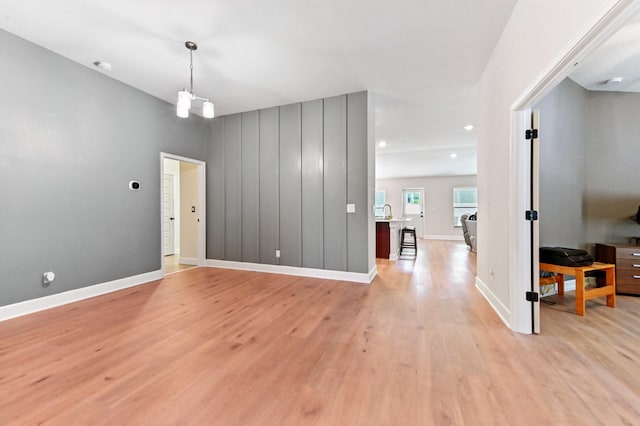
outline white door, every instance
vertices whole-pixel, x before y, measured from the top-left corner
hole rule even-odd
[[[403,190],[403,216],[411,219],[411,221],[405,225],[411,226],[415,226],[417,238],[423,238],[424,197],[424,188],[407,188]]]
[[[163,185],[164,196],[163,214],[164,227],[163,244],[163,252],[164,256],[173,255],[175,250],[174,249],[175,231],[174,226],[175,221],[174,210],[174,176],[170,174],[164,174]]]

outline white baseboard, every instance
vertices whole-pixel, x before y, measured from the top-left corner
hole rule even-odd
[[[39,298],[16,303],[0,307],[0,321],[2,321],[75,302],[138,285],[161,279],[163,278],[163,270],[158,270],[134,276],[89,286]]]
[[[373,268],[370,270],[369,275],[369,281],[367,282],[371,283],[377,274],[377,266],[374,264]]]
[[[278,265],[241,262],[211,259],[207,259],[204,266],[226,269],[230,269],[281,274],[334,280],[355,282],[369,284],[377,272],[376,266],[368,273],[360,273],[319,269],[296,267]]]
[[[509,309],[498,299],[488,286],[481,281],[477,276],[476,279],[476,287],[483,296],[509,329],[511,329],[511,313]]]
[[[200,264],[199,259],[195,258],[190,258],[180,257],[179,259],[179,263],[181,264],[190,265],[194,265],[199,266]]]
[[[425,235],[424,234],[423,239],[436,240],[442,240],[459,241],[463,241],[465,237],[461,236],[441,235]]]

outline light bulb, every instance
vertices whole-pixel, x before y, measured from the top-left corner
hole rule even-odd
[[[206,118],[213,118],[214,116],[214,105],[213,103],[209,101],[205,101],[202,106],[203,112],[203,116]]]
[[[178,103],[176,113],[177,111],[177,116],[181,118],[188,118],[189,114],[189,109],[179,104]]]
[[[186,91],[179,91],[178,95],[177,112],[177,116],[183,118],[188,118],[189,109],[191,108],[191,94]]]

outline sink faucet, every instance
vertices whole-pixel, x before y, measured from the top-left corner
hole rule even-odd
[[[390,204],[384,204],[383,208],[383,212],[386,213],[386,209],[388,206],[389,210],[389,214],[384,216],[387,218],[390,219],[394,216],[392,214],[392,209]]]

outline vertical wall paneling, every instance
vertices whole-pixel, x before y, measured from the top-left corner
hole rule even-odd
[[[259,205],[260,216],[259,231],[259,253],[260,263],[273,264],[278,264],[279,259],[275,255],[279,245],[278,236],[279,220],[278,222],[279,194],[278,188],[279,154],[278,140],[279,136],[279,121],[278,107],[259,110],[259,138],[260,142],[259,157],[259,168],[260,182]]]
[[[225,260],[225,167],[224,144],[224,133],[225,119],[221,117],[213,120],[212,127],[212,137],[209,146],[207,164],[207,258]]]
[[[323,99],[302,103],[301,119],[302,151],[302,266],[321,269],[324,267],[324,250],[323,187]]]
[[[347,249],[348,271],[353,272],[368,273],[368,229],[369,210],[368,201],[368,168],[367,125],[367,92],[361,92],[347,95],[347,203],[355,204],[356,212],[347,214]]]
[[[302,242],[302,216],[301,212],[302,208],[301,137],[301,103],[280,107],[280,148],[279,152],[280,168],[279,185],[280,191],[279,202],[280,206],[279,217],[280,252],[281,252],[280,264],[290,266],[301,266]]]
[[[324,99],[324,198],[323,202],[324,216],[324,269],[347,271],[347,222],[346,213],[347,191],[346,137],[347,133],[346,126],[346,95]]]
[[[260,218],[259,201],[259,115],[258,111],[242,113],[242,138],[241,149],[242,179],[241,186],[242,210],[241,214],[242,220],[242,239],[241,250],[243,262],[259,263],[259,222]]]
[[[241,240],[242,236],[241,217],[241,182],[242,178],[241,149],[241,114],[226,116],[224,130],[225,186],[225,250],[226,260],[237,261],[241,261]]]

